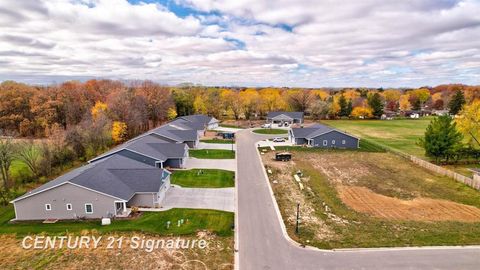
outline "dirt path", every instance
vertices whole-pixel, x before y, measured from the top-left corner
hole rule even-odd
[[[378,194],[367,188],[354,186],[338,186],[340,197],[343,202],[353,209],[359,212],[370,214],[377,217],[394,220],[434,221],[452,221],[475,222],[480,221],[480,209],[475,207],[445,200],[421,198],[416,198],[412,200],[403,200]]]

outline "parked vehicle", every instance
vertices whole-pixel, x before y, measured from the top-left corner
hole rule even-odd
[[[285,127],[288,127],[289,125],[288,121],[287,123],[286,121],[284,124]]]
[[[278,126],[278,127],[282,127],[283,125],[283,123],[279,123]]]
[[[292,157],[292,154],[288,152],[279,152],[281,153],[276,153],[275,158],[275,160],[280,161],[290,161]]]
[[[272,140],[274,142],[284,142],[287,140],[285,138],[277,137]]]
[[[272,124],[264,124],[260,127],[265,128],[271,128],[272,126]]]

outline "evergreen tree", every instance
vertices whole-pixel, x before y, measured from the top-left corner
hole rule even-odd
[[[384,106],[383,102],[379,93],[374,93],[376,94],[372,95],[368,101],[369,106],[372,108],[372,113],[374,117],[379,118],[381,117],[384,112]]]
[[[339,115],[341,117],[349,116],[348,110],[348,106],[346,98],[342,94],[339,99],[338,103],[340,108]]]
[[[347,111],[346,109],[347,115],[348,116],[350,116],[353,110],[353,104],[351,98],[348,102],[347,107]]]
[[[458,131],[455,123],[452,118],[448,115],[444,115],[433,119],[427,128],[424,137],[420,140],[420,144],[425,150],[425,154],[429,157],[434,158],[437,163],[442,159],[448,160],[461,146],[461,143],[463,138],[462,134]]]
[[[461,110],[463,106],[466,102],[465,103],[465,98],[463,93],[461,90],[457,90],[455,94],[449,104],[449,109],[450,114],[454,115],[458,114]]]

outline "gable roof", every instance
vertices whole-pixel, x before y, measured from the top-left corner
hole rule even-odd
[[[69,183],[111,196],[115,198],[127,201],[137,192],[158,192],[169,172],[163,169],[155,168],[145,164],[120,155],[114,155],[98,162],[91,163],[71,171],[15,199],[12,202],[18,201],[50,189],[63,184]]]
[[[302,112],[293,112],[277,111],[273,111],[275,112],[270,112],[267,114],[267,118],[269,119],[274,118],[281,115],[284,115],[293,119],[303,119],[304,115],[304,113]]]
[[[153,135],[147,135],[134,140],[129,141],[99,156],[88,161],[89,163],[97,161],[106,157],[110,156],[123,150],[127,150],[144,156],[152,158],[158,161],[163,162],[171,158],[184,158],[187,146],[183,143],[169,143],[164,141]]]
[[[182,116],[179,118],[186,120],[190,122],[194,122],[199,123],[204,125],[208,125],[210,123],[214,123],[219,122],[216,118],[209,116],[201,114],[197,114],[195,115]]]
[[[339,132],[348,136],[351,137],[358,139],[358,138],[354,136],[338,130],[328,126],[317,123],[313,125],[308,127],[302,128],[292,128],[291,131],[294,137],[296,138],[300,138],[311,139],[319,136],[326,133],[334,131]]]
[[[182,129],[177,126],[168,124],[167,123],[166,125],[156,128],[146,133],[149,134],[156,134],[169,139],[176,141],[176,142],[195,141],[197,140],[198,136],[197,130],[189,129]]]

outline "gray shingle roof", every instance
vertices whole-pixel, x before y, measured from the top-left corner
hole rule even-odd
[[[198,136],[197,130],[189,129],[179,129],[178,127],[167,124],[167,125],[162,126],[154,129],[146,133],[149,134],[154,133],[172,140],[179,142],[193,141],[197,140]]]
[[[293,119],[303,119],[304,113],[302,112],[293,112],[277,111],[273,111],[275,112],[270,112],[267,114],[267,118],[270,119],[283,114]]]
[[[291,131],[292,132],[294,137],[296,138],[300,138],[311,139],[320,135],[334,130],[345,134],[352,137],[356,138],[356,137],[328,126],[317,123],[313,125],[308,127],[302,128],[292,128]]]
[[[114,155],[98,162],[88,164],[63,175],[35,189],[14,200],[15,201],[25,198],[64,183],[71,183],[103,193],[124,200],[128,200],[137,192],[157,192],[164,183],[164,178],[169,174],[166,170],[155,168],[145,164],[120,155]]]
[[[198,115],[194,115],[182,116],[179,118],[183,119],[187,120],[187,121],[200,123],[204,125],[209,124],[213,119],[213,122],[219,122],[218,120],[213,117],[201,114],[196,114]]]

